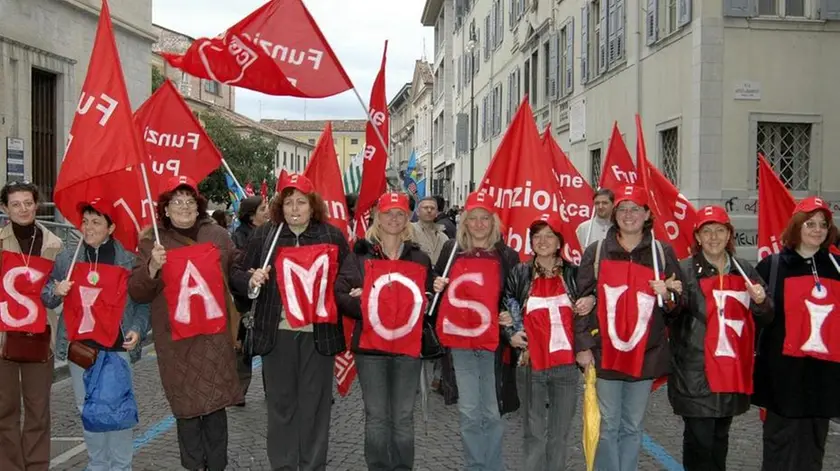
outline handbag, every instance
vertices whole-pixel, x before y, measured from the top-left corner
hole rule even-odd
[[[5,332],[5,338],[0,355],[4,360],[22,363],[46,363],[49,359],[51,355],[51,326],[47,324],[44,333],[10,332]]]
[[[69,343],[67,355],[69,361],[86,370],[90,368],[96,361],[98,353],[97,349],[89,346],[81,342],[73,341]]]
[[[138,408],[133,390],[130,366],[117,352],[104,351],[98,357],[93,367],[85,371],[83,378],[86,393],[82,413],[82,424],[85,431],[97,433],[110,432],[131,429],[138,424]]]
[[[423,327],[420,358],[426,360],[432,360],[440,358],[444,356],[445,350],[440,341],[435,329],[434,325],[430,322],[423,319]]]

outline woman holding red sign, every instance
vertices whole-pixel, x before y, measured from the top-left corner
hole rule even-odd
[[[643,420],[654,379],[669,374],[671,353],[667,338],[666,320],[674,317],[679,308],[680,268],[673,249],[665,243],[657,240],[654,248],[652,232],[653,224],[646,191],[642,187],[626,186],[616,192],[616,202],[611,219],[613,223],[605,238],[587,248],[582,259],[577,279],[582,305],[575,322],[576,360],[582,368],[593,364],[597,371],[597,394],[602,418],[595,467],[602,471],[628,471],[637,469],[643,431]],[[658,278],[653,267],[659,268]]]
[[[437,326],[443,345],[450,347],[458,390],[458,407],[466,470],[503,470],[502,441],[504,429],[501,413],[507,407],[502,402],[501,362],[504,345],[500,343],[499,313],[504,282],[509,272],[519,261],[518,254],[502,242],[500,223],[491,195],[475,192],[468,195],[461,221],[457,229],[456,238],[445,243],[437,263],[436,272],[446,276],[435,278],[434,286],[435,292],[443,292],[448,283],[453,282],[443,297],[437,317],[445,322]],[[473,333],[462,327],[477,316],[475,312],[456,309],[449,299],[453,299],[460,305],[482,299],[490,302],[483,308],[490,311],[484,321],[490,328],[484,331],[482,338],[489,337],[489,341],[468,337]],[[458,299],[468,296],[471,285],[461,282],[462,275],[470,275],[471,272],[495,278],[484,282],[473,295],[472,300]],[[457,326],[449,336],[447,332],[447,321]],[[448,261],[452,258],[450,273],[446,273]],[[492,265],[487,268],[480,263]]]
[[[231,271],[232,288],[245,298],[251,289],[259,287],[258,297],[253,301],[253,327],[247,335],[243,347],[247,354],[262,356],[267,412],[267,452],[272,469],[292,469],[313,470],[326,468],[330,425],[334,356],[346,349],[340,323],[311,319],[312,306],[327,305],[333,297],[332,286],[340,263],[349,252],[347,241],[339,229],[329,224],[326,205],[310,180],[301,174],[283,174],[279,183],[279,193],[270,204],[271,221],[255,229],[248,241],[244,254],[236,260]],[[332,258],[326,266],[318,266],[316,260],[324,256]],[[309,271],[302,277],[288,266]],[[277,242],[275,251],[269,255],[275,237]],[[271,262],[266,270],[262,268],[267,259]],[[329,299],[314,299],[322,294]],[[337,315],[333,302],[332,314]],[[311,304],[303,306],[308,298]]]
[[[141,233],[138,258],[128,282],[129,295],[138,303],[151,303],[151,321],[162,385],[176,422],[182,467],[191,470],[223,470],[227,465],[228,428],[225,408],[241,401],[241,391],[236,371],[233,341],[238,320],[229,320],[229,314],[234,311],[231,302],[225,302],[226,294],[223,276],[232,262],[235,249],[226,230],[216,224],[206,213],[207,200],[198,192],[196,182],[184,176],[171,178],[157,201],[157,217],[160,222],[160,244],[156,243],[151,229]],[[180,318],[182,296],[187,299],[186,319]]]
[[[830,418],[840,417],[840,324],[837,311],[840,304],[840,264],[831,250],[838,234],[829,206],[820,197],[808,197],[799,202],[781,238],[784,246],[781,252],[765,258],[757,265],[757,271],[768,283],[774,306],[775,316],[770,324],[759,331],[756,346],[753,404],[765,408],[767,412],[763,427],[763,471],[817,471],[822,469]]]
[[[753,391],[753,374],[755,323],[767,324],[773,317],[773,302],[765,294],[764,283],[756,270],[745,260],[735,256],[734,229],[724,208],[715,205],[698,209],[694,233],[693,256],[681,261],[683,313],[670,326],[670,342],[673,353],[671,374],[668,379],[668,396],[675,413],[684,419],[683,464],[687,471],[725,470],[730,426],[734,416],[744,414],[750,407],[750,395]]]
[[[566,470],[567,442],[576,408],[580,373],[575,363],[574,338],[574,316],[576,311],[577,289],[576,278],[578,267],[564,261],[561,253],[564,242],[562,234],[562,221],[558,215],[554,214],[546,219],[537,219],[529,227],[530,244],[534,252],[532,260],[517,265],[507,278],[504,297],[512,318],[512,324],[503,331],[514,347],[528,352],[529,364],[525,366],[524,383],[521,387],[523,407],[522,419],[524,432],[524,470]],[[581,310],[586,302],[580,302]]]
[[[371,226],[365,238],[357,241],[353,253],[343,262],[335,287],[336,300],[342,313],[356,319],[352,342],[365,411],[365,460],[370,471],[414,470],[414,408],[420,383],[422,333],[426,315],[427,293],[432,291],[433,275],[430,259],[412,239],[413,231],[409,222],[410,212],[407,194],[386,192],[379,199]]]

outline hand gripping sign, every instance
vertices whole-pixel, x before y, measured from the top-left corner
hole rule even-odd
[[[754,344],[755,330],[753,318],[749,309],[750,299],[744,278],[736,275],[727,275],[720,277],[708,277],[699,281],[706,300],[706,331],[704,343],[705,370],[710,389],[714,393],[731,393],[752,394],[753,388]]]
[[[41,292],[48,279],[48,275],[52,270],[53,262],[37,256],[28,256],[3,250],[0,254],[0,276],[2,280],[2,290],[0,290],[0,331],[11,331],[33,333],[42,333],[46,330],[47,316],[46,311],[40,299]]]
[[[211,243],[204,243],[167,250],[167,261],[162,270],[163,292],[167,302],[172,339],[177,341],[195,336],[217,334],[225,331],[227,323],[224,278],[221,270],[220,251]]]
[[[840,362],[840,313],[838,309],[840,302],[840,281],[821,277],[819,283],[815,283],[814,276],[786,277],[784,284],[785,337],[782,354],[795,357],[803,357],[807,356],[827,361]]]
[[[427,301],[425,293],[426,279],[428,275],[426,267],[415,262],[384,260],[367,260],[362,295],[362,331],[359,340],[359,348],[415,357],[420,357],[422,336],[422,319],[425,312]]]
[[[446,289],[438,313],[436,329],[442,345],[446,347],[495,351],[499,344],[498,308],[501,289],[501,278],[499,262],[493,259],[459,258],[454,262],[449,275],[450,282]]]
[[[656,299],[648,282],[654,279],[654,273],[650,268],[631,262],[604,260],[600,262],[598,278],[598,290],[597,313],[602,339],[602,354],[601,367],[606,370],[613,370],[636,378],[641,377],[644,361],[644,356]]]
[[[333,286],[338,270],[338,247],[332,244],[318,244],[301,247],[285,247],[281,248],[275,261],[276,278],[279,292],[283,303],[285,316],[291,327],[300,328],[315,323],[338,323],[338,318]]]
[[[70,341],[83,340],[92,340],[103,346],[110,347],[116,342],[118,336],[127,298],[127,282],[130,271],[118,266],[99,264],[94,272],[91,263],[77,263],[71,275],[72,287],[64,300],[63,316],[67,327],[67,336]],[[88,273],[98,273],[98,278],[91,278]]]
[[[533,280],[529,296],[524,312],[524,325],[528,340],[528,346],[532,368],[536,370],[543,370],[558,366],[574,364],[573,342],[574,337],[573,328],[574,315],[573,304],[566,291],[560,278],[544,278],[540,277]]]

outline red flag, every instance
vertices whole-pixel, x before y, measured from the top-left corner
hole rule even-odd
[[[421,349],[422,332],[423,328],[422,324],[427,302],[425,291],[427,272],[425,267],[417,263],[397,260],[366,260],[365,265],[365,278],[362,296],[362,307],[363,317],[359,348],[419,357]]]
[[[249,182],[247,182],[245,187],[244,189],[246,197],[248,197],[255,196],[255,192],[252,184],[249,180]]]
[[[137,244],[138,221],[144,192],[140,175],[131,170],[143,161],[143,149],[134,127],[130,105],[113,33],[107,1],[103,0],[99,21],[87,73],[71,128],[65,153],[54,191],[55,204],[65,218],[77,227],[81,225],[81,215],[78,210],[79,203],[86,203],[107,195],[119,195],[113,206],[123,208],[112,213],[112,218],[117,227],[114,237],[121,241],[127,248],[134,249]]]
[[[327,211],[329,222],[341,230],[345,237],[349,237],[348,224],[348,215],[342,177],[333,139],[331,122],[328,122],[311,156],[309,163],[303,174],[314,184],[316,192],[320,194],[327,206]]]
[[[653,270],[648,267],[631,262],[607,260],[600,261],[598,277],[597,313],[602,339],[602,354],[601,367],[606,370],[613,370],[637,378],[641,376],[644,362],[644,356],[656,299],[649,285],[649,281],[654,279]]]
[[[105,347],[113,346],[118,336],[127,298],[127,283],[129,271],[119,266],[103,264],[77,263],[71,275],[73,286],[64,300],[63,314],[67,329],[67,336],[70,341],[81,340],[92,340]]]
[[[48,280],[53,267],[52,261],[36,256],[28,256],[6,250],[0,252],[0,276],[3,288],[0,292],[0,332],[11,331],[34,333],[42,333],[46,330],[47,320],[47,313],[40,298],[41,292]]]
[[[298,329],[314,323],[338,323],[338,318],[333,289],[334,281],[338,272],[338,248],[332,244],[317,244],[298,247],[281,247],[274,263],[277,274],[277,283],[289,325]]]
[[[785,334],[782,353],[787,356],[796,357],[809,357],[827,361],[840,362],[840,318],[837,314],[837,308],[840,303],[840,281],[822,277],[816,284],[812,275],[785,278],[784,290]]]
[[[184,100],[171,81],[167,80],[134,114],[134,124],[138,134],[142,135],[146,154],[151,162],[146,165],[152,197],[158,196],[172,176],[186,176],[197,182],[201,181],[222,164],[222,156]]]
[[[287,179],[289,174],[286,170],[285,168],[281,170],[280,174],[278,177],[275,187],[275,193],[279,194],[280,192],[281,187],[281,183]]]
[[[543,147],[550,156],[553,162],[555,176],[558,180],[564,201],[563,209],[560,213],[565,222],[571,223],[575,228],[592,217],[592,207],[594,196],[594,191],[587,181],[583,178],[551,134],[550,124],[542,136]]]
[[[260,189],[260,193],[261,197],[264,201],[266,201],[268,197],[268,189],[267,180],[263,179]]]
[[[370,100],[369,119],[366,129],[366,145],[364,152],[362,179],[356,206],[356,220],[364,222],[356,225],[366,227],[366,219],[370,210],[376,204],[378,199],[387,189],[386,179],[387,153],[389,130],[389,112],[386,98],[385,75],[387,48],[388,43],[386,40],[380,68],[373,85]],[[375,130],[374,124],[384,140],[384,148]],[[360,238],[364,237],[363,233]]]
[[[631,157],[628,149],[620,133],[617,123],[615,121],[607,152],[600,177],[599,188],[605,188],[617,192],[622,187],[629,185],[634,185],[638,177]]]
[[[450,282],[447,287],[438,310],[437,331],[442,345],[451,348],[475,349],[495,351],[499,343],[498,308],[501,289],[501,276],[499,262],[492,259],[470,258],[459,258],[453,263],[449,276]]]
[[[750,300],[745,281],[740,275],[727,275],[720,277],[708,277],[699,281],[706,300],[707,325],[705,339],[705,370],[711,393],[730,393],[753,394],[754,343],[755,329],[752,315],[749,308]]]
[[[173,66],[182,70],[193,76],[253,90],[271,95],[317,98],[332,96],[353,88],[352,83],[314,20],[301,0],[272,0],[256,10],[214,39],[202,38],[195,40],[184,55],[162,53],[163,57]]]
[[[779,253],[782,248],[781,235],[787,225],[796,205],[795,200],[768,163],[762,154],[758,154],[759,177],[758,196],[760,202],[758,206],[758,260],[774,253]]]
[[[504,237],[508,245],[519,253],[521,260],[527,260],[532,252],[528,232],[529,225],[538,218],[546,218],[551,214],[561,212],[563,201],[559,181],[554,177],[552,160],[545,158],[545,152],[526,96],[521,104],[493,157],[480,184],[478,191],[489,193],[494,200],[503,226],[506,230]],[[576,264],[580,262],[581,253],[573,224],[562,224],[565,243],[563,257]]]
[[[169,322],[173,340],[180,340],[199,335],[209,335],[222,333],[226,330],[227,320],[225,297],[225,286],[221,268],[221,258],[219,250],[211,243],[202,243],[173,249],[167,251],[167,261],[163,267],[161,276],[164,283],[163,293],[166,299],[169,315]]]
[[[530,293],[525,308],[523,317],[525,330],[527,336],[532,368],[536,370],[543,370],[562,365],[573,364],[575,359],[573,348],[574,335],[573,326],[574,319],[573,304],[567,293],[560,278],[550,278],[538,277],[533,280]]]
[[[335,356],[334,369],[334,375],[336,379],[338,392],[342,397],[346,397],[357,374],[354,355],[349,349],[344,352]]]

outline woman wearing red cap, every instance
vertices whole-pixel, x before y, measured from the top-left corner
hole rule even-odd
[[[502,403],[501,360],[504,346],[501,341],[497,351],[458,349],[451,350],[458,390],[458,406],[460,417],[460,429],[464,452],[465,470],[504,470],[502,455],[502,440],[504,429],[501,413],[511,406]],[[504,288],[504,281],[510,271],[519,261],[518,254],[502,242],[500,224],[492,198],[486,193],[475,192],[468,195],[460,223],[457,228],[456,239],[445,242],[436,266],[436,273],[444,275],[451,252],[457,251],[455,259],[463,257],[487,258],[497,260],[500,265],[501,278],[499,282],[499,292]],[[442,292],[449,280],[439,276],[434,283],[435,292]]]
[[[773,319],[773,303],[765,294],[764,283],[756,270],[745,260],[735,256],[734,230],[726,211],[722,207],[708,206],[698,210],[694,233],[693,256],[680,262],[683,295],[682,299],[683,313],[670,326],[670,341],[672,349],[672,372],[668,379],[668,396],[675,413],[684,419],[683,462],[686,471],[726,470],[729,432],[733,417],[749,411],[754,350],[752,318],[764,325]],[[710,297],[725,290],[737,291],[744,294],[720,306]],[[740,271],[749,278],[751,284],[747,285]],[[731,342],[743,347],[736,351]],[[719,336],[723,328],[724,338]]]
[[[671,354],[666,334],[666,319],[678,313],[679,265],[673,249],[658,239],[654,250],[652,232],[653,222],[645,189],[628,185],[616,192],[616,203],[612,216],[613,227],[609,229],[605,239],[587,248],[582,259],[577,279],[583,305],[577,318],[575,324],[575,339],[578,365],[585,368],[593,363],[597,371],[597,391],[602,420],[595,465],[599,471],[629,471],[637,469],[643,431],[643,420],[654,379],[669,374]],[[653,277],[654,255],[660,272],[659,281]],[[603,278],[610,279],[615,286],[607,286]],[[657,304],[658,296],[664,301],[661,309]],[[594,310],[596,298],[602,309]],[[646,326],[637,319],[648,318]],[[602,316],[607,320],[604,326],[599,320]],[[620,325],[624,333],[615,335]]]
[[[225,408],[241,401],[241,392],[236,371],[233,343],[239,319],[231,319],[232,306],[227,307],[230,331],[212,335],[200,335],[176,341],[172,339],[168,308],[161,271],[166,261],[166,251],[208,241],[214,244],[221,254],[222,273],[226,273],[232,261],[235,250],[228,232],[216,224],[206,213],[207,201],[198,191],[195,182],[187,177],[172,177],[157,202],[157,218],[160,224],[160,244],[155,243],[153,232],[148,229],[141,232],[138,258],[129,280],[128,289],[130,297],[139,303],[151,303],[151,321],[162,384],[176,422],[182,467],[191,470],[223,470],[227,465],[228,428]]]
[[[289,324],[278,287],[277,272],[272,265],[266,270],[261,268],[267,257],[273,261],[279,248],[327,244],[337,246],[339,264],[349,252],[346,240],[339,229],[329,224],[325,203],[308,178],[297,174],[287,174],[281,177],[279,195],[272,200],[270,207],[271,221],[255,229],[248,241],[244,254],[236,260],[231,272],[232,289],[244,297],[251,288],[260,287],[259,296],[255,299],[253,327],[244,347],[250,354],[262,356],[267,412],[267,452],[272,469],[326,469],[331,409],[334,355],[346,350],[341,325],[321,323],[295,328]],[[272,254],[267,253],[278,230],[277,248]]]
[[[401,260],[422,265],[427,271],[425,291],[431,291],[433,279],[430,259],[412,239],[413,230],[409,222],[410,213],[407,195],[400,193],[385,193],[380,198],[369,230],[365,238],[357,241],[351,254],[342,265],[335,286],[336,299],[340,312],[356,319],[351,348],[356,355],[359,382],[362,390],[365,414],[365,460],[370,471],[414,470],[414,407],[419,387],[422,359],[359,347],[363,318],[361,296],[366,277],[365,268],[366,262],[372,260]]]
[[[564,261],[562,255],[564,240],[562,233],[562,221],[557,214],[535,220],[529,227],[530,244],[535,256],[529,261],[518,264],[511,272],[506,281],[504,298],[512,318],[511,326],[505,328],[505,333],[514,347],[530,352],[530,364],[525,367],[525,383],[521,386],[523,409],[522,418],[524,434],[524,470],[566,470],[567,444],[576,407],[580,374],[574,360],[574,348],[569,349],[567,360],[558,360],[551,351],[552,328],[556,323],[550,316],[549,309],[538,307],[530,314],[528,307],[535,286],[540,297],[560,297],[566,294],[572,307],[577,299],[577,287],[576,278],[578,267]],[[564,322],[572,331],[572,318]],[[547,332],[538,330],[540,326],[550,326]],[[541,359],[535,363],[533,355],[540,355]],[[527,323],[523,322],[523,314],[530,317]]]
[[[821,198],[809,197],[798,203],[781,239],[784,246],[781,252],[765,258],[757,265],[757,271],[768,283],[774,306],[775,316],[771,324],[758,332],[752,403],[766,409],[767,415],[763,427],[763,471],[821,471],[830,418],[840,416],[840,347],[835,328],[827,321],[837,316],[840,287],[837,259],[829,250],[838,235],[830,209]],[[814,324],[821,326],[812,330]]]

